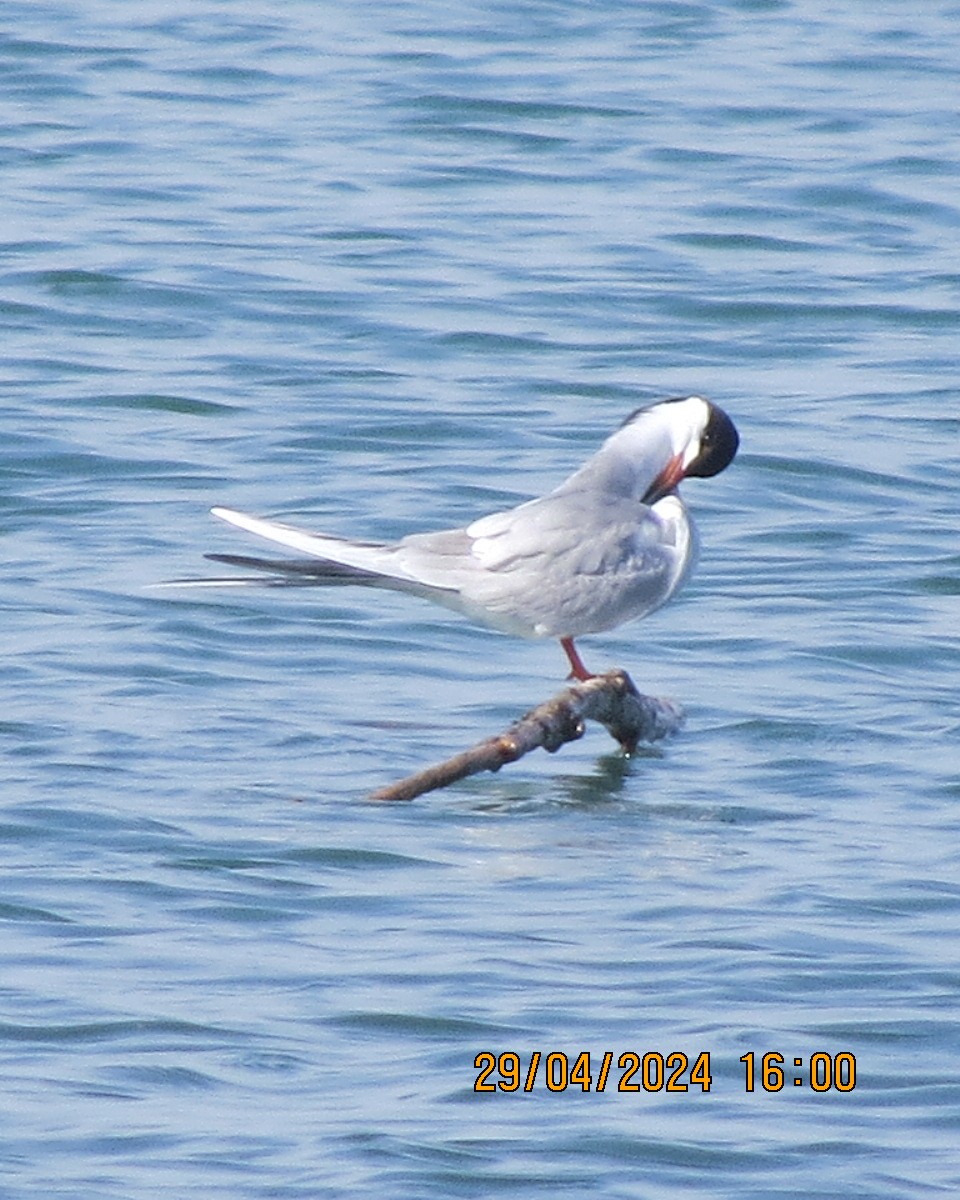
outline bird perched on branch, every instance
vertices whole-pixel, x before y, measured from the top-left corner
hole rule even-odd
[[[351,584],[402,591],[442,604],[485,626],[522,637],[557,637],[569,660],[572,679],[590,679],[573,640],[582,635],[602,632],[647,615],[668,601],[686,579],[695,557],[696,533],[677,488],[685,478],[714,476],[731,464],[740,442],[735,426],[723,409],[698,396],[665,400],[634,412],[573,475],[545,496],[481,518],[463,528],[410,535],[395,543],[373,543],[314,533],[216,506],[211,513],[228,523],[307,556],[293,559],[270,559],[236,554],[208,554],[207,559],[264,573],[254,576],[176,581],[195,586],[327,586]]]

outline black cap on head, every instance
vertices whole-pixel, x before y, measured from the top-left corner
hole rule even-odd
[[[697,477],[711,477],[721,472],[734,460],[739,444],[739,435],[729,416],[720,408],[709,403],[710,414],[705,428],[700,440],[700,451],[686,468],[685,475]]]

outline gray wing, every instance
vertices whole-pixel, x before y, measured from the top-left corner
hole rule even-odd
[[[656,511],[630,497],[560,489],[546,497],[472,523],[465,532],[472,541],[471,556],[480,569],[460,585],[462,600],[485,613],[488,624],[538,636],[570,636],[603,631],[646,614],[663,604],[681,584],[691,566],[695,536],[685,508],[677,495],[659,503]]]

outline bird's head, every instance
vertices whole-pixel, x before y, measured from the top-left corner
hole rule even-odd
[[[670,493],[688,476],[709,477],[718,474],[730,464],[737,453],[739,436],[731,419],[721,408],[698,396],[665,400],[638,410],[628,417],[617,437],[635,443],[642,456],[648,479],[642,495],[643,503],[652,505]]]

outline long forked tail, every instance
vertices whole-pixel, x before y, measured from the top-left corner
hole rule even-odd
[[[416,583],[392,562],[391,548],[379,543],[358,542],[329,535],[316,534],[281,523],[225,508],[216,507],[211,510],[213,515],[236,527],[309,556],[304,558],[274,559],[241,554],[211,553],[204,557],[214,561],[263,573],[259,576],[231,576],[205,580],[186,580],[177,582],[214,586],[263,586],[267,587],[328,586],[355,584],[403,588]]]
[[[420,581],[397,564],[394,547],[378,543],[356,541],[307,531],[233,510],[218,507],[211,510],[214,515],[234,526],[307,555],[305,558],[271,559],[248,555],[213,553],[204,556],[214,561],[259,572],[258,576],[232,576],[202,579],[184,579],[172,581],[177,586],[244,587],[331,586],[353,584],[384,587],[421,593],[424,589]]]

